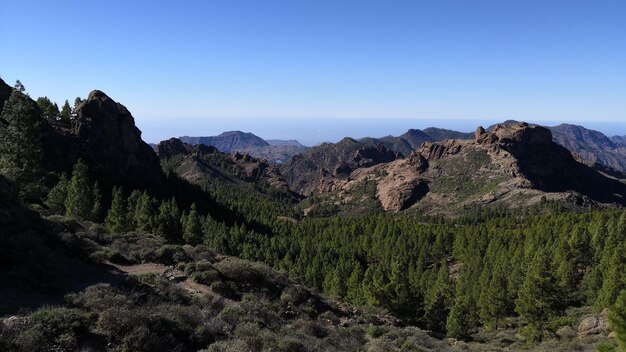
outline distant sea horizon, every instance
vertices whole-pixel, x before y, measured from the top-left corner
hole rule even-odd
[[[598,131],[609,137],[626,135],[626,122],[608,121],[599,121],[527,120],[511,118],[493,119],[421,119],[399,118],[249,118],[220,118],[210,117],[168,118],[136,117],[136,124],[141,131],[143,140],[149,143],[157,143],[172,137],[189,136],[214,136],[226,131],[239,131],[252,133],[266,140],[296,140],[304,146],[315,146],[326,142],[335,143],[346,137],[358,139],[366,137],[373,137],[378,138],[391,135],[398,136],[410,129],[423,129],[433,127],[448,129],[463,132],[473,132],[479,126],[486,127],[509,120],[515,120],[547,126],[554,126],[564,123],[579,125],[589,129]]]

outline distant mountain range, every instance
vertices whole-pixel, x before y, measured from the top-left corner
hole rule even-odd
[[[265,140],[260,137],[253,134],[239,131],[228,131],[217,136],[197,137],[184,136],[179,138],[183,143],[191,145],[201,144],[216,147],[219,151],[228,153],[233,152],[247,153],[256,158],[264,159],[275,164],[280,164],[292,158],[293,156],[303,152],[309,148],[304,146],[295,140]]]
[[[547,128],[552,132],[553,140],[574,153],[582,161],[590,165],[599,164],[621,172],[626,172],[626,136],[618,136],[608,137],[602,133],[581,126],[569,124],[563,124]],[[236,152],[247,153],[254,157],[268,160],[271,163],[281,164],[287,162],[294,156],[306,152],[309,148],[294,140],[265,140],[255,134],[238,131],[228,131],[217,136],[201,137],[180,137],[181,141],[190,145],[201,144],[215,147],[222,152]],[[465,140],[474,138],[474,133],[461,132],[452,130],[431,127],[423,130],[417,129],[410,129],[405,133],[399,136],[387,136],[378,138],[368,137],[353,141],[358,144],[357,149],[366,146],[381,145],[390,150],[406,157],[422,146],[423,142],[434,142],[452,139]],[[501,123],[505,125],[520,123],[510,120]],[[492,132],[496,125],[486,128]]]

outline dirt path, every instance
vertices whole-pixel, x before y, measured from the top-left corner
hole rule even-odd
[[[148,274],[154,274],[167,277],[170,281],[175,282],[176,285],[184,289],[191,294],[196,296],[200,296],[208,294],[212,294],[212,292],[208,286],[197,283],[190,278],[183,272],[170,266],[167,266],[163,264],[153,263],[145,263],[133,265],[123,265],[111,263],[107,263],[126,275],[136,276]]]

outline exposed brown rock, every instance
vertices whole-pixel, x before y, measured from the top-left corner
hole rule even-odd
[[[608,334],[609,330],[607,316],[608,318],[608,309],[605,308],[599,315],[591,316],[583,319],[578,327],[578,336],[581,337],[591,335]]]
[[[323,179],[316,184],[318,193],[333,192],[341,197],[342,192],[357,188],[372,181],[377,182],[376,197],[384,209],[390,211],[400,211],[415,206],[430,212],[438,212],[438,208],[455,209],[464,209],[493,204],[504,204],[515,207],[535,204],[543,199],[560,201],[584,208],[596,206],[601,203],[615,203],[626,204],[626,185],[616,180],[606,177],[576,160],[568,150],[553,142],[550,131],[545,128],[521,123],[513,124],[494,126],[493,133],[478,127],[474,140],[450,140],[439,142],[426,142],[406,159],[400,159],[366,168],[356,167],[352,164],[338,164],[331,176],[328,172],[318,175]]]

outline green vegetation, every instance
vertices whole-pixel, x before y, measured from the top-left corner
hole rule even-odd
[[[608,337],[576,337],[575,329],[581,320],[610,308],[609,323],[619,348],[625,349],[626,293],[626,211],[617,207],[584,212],[568,211],[558,203],[547,202],[515,211],[503,208],[471,209],[454,218],[432,217],[412,213],[384,214],[374,203],[376,188],[372,181],[333,199],[346,209],[313,197],[298,204],[295,195],[273,187],[255,174],[250,175],[227,155],[216,152],[194,157],[206,177],[194,186],[175,174],[197,170],[177,157],[162,161],[163,173],[158,168],[156,178],[162,178],[164,189],[132,188],[102,182],[107,165],[99,165],[100,160],[79,159],[71,170],[45,169],[42,159],[40,136],[46,128],[66,128],[48,124],[45,113],[57,109],[45,97],[34,103],[18,83],[3,107],[0,129],[0,294],[0,313],[15,317],[0,320],[0,349],[11,351],[81,350],[206,351],[397,350],[576,350],[600,343],[599,350],[611,350],[614,344]],[[476,153],[463,160],[447,159],[449,168],[465,174],[468,166],[478,170],[488,164],[488,154]],[[440,183],[445,187],[459,187],[463,195],[493,186],[469,177],[464,184]],[[59,115],[67,119],[69,106],[67,101]],[[309,209],[305,217],[299,210]]]

